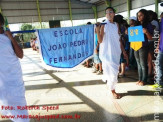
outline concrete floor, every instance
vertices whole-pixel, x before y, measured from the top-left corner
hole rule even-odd
[[[29,49],[24,50],[25,55],[21,62],[26,91],[26,99],[29,106],[35,105],[40,107],[45,106],[55,106],[59,105],[59,110],[49,110],[48,112],[45,110],[29,110],[29,115],[59,115],[60,117],[63,115],[67,115],[67,119],[59,118],[61,119],[41,119],[40,122],[154,122],[154,114],[160,113],[157,121],[163,121],[163,97],[154,95],[155,91],[148,86],[138,86],[134,83],[138,80],[137,77],[137,71],[127,71],[127,75],[126,78],[119,78],[116,91],[124,96],[118,100],[113,99],[111,94],[106,85],[106,84],[101,81],[101,76],[93,73],[91,68],[87,68],[80,66],[77,70],[73,71],[65,72],[66,71],[59,72],[52,70],[48,70],[42,66],[38,53]],[[38,122],[38,119],[31,119],[31,122]],[[1,122],[11,122],[8,120],[2,120],[1,118]],[[76,115],[81,118],[75,119]],[[73,119],[70,117],[74,117]]]

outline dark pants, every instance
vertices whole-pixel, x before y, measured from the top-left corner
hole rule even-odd
[[[135,58],[137,63],[138,69],[139,80],[145,82],[147,82],[148,74],[148,65],[147,61],[148,57],[148,47],[143,47],[137,51],[134,51]]]
[[[136,60],[134,55],[134,51],[131,47],[130,49],[129,56],[129,62],[131,67],[135,69],[136,67],[137,69],[137,65]]]
[[[156,64],[157,70],[156,71],[158,72],[156,72],[157,78],[156,80],[159,85],[163,85],[163,53],[159,52],[157,59],[158,63],[158,67]]]

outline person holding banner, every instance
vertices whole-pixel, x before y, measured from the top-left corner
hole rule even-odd
[[[10,31],[4,31],[4,19],[1,13],[0,15],[0,107],[1,105],[0,112],[4,115],[10,116],[15,116],[15,118],[9,118],[13,120],[11,121],[18,122],[29,122],[29,119],[27,118],[17,118],[18,115],[27,115],[28,117],[28,113],[27,110],[20,110],[16,107],[19,106],[26,106],[25,92],[24,83],[22,77],[22,72],[19,60],[18,58],[23,58],[23,50],[19,47],[17,42],[14,39]],[[6,110],[5,108],[7,107],[8,109]]]
[[[102,67],[102,63],[99,57],[99,48],[100,44],[98,42],[97,32],[95,28],[95,45],[94,58],[94,68],[93,73],[96,73],[98,75],[102,75],[103,73]]]
[[[137,67],[137,65],[136,60],[134,54],[134,48],[133,50],[130,46],[130,50],[129,53],[130,51],[129,57],[129,61],[130,65],[129,63],[130,66],[128,67],[133,67],[135,70]],[[133,27],[137,25],[137,18],[134,16],[133,16],[128,19],[130,20],[129,23],[130,27]],[[128,32],[127,33],[128,35]]]
[[[153,28],[150,22],[149,21],[148,14],[147,10],[143,9],[141,9],[137,14],[138,25],[142,25],[143,29],[144,36],[145,40],[143,43],[142,47],[137,51],[134,51],[134,53],[138,67],[138,71],[139,79],[136,84],[139,85],[143,86],[143,85],[147,84],[148,74],[148,68],[147,64],[148,65],[147,61],[148,57],[148,40],[152,40]]]
[[[90,68],[91,66],[91,61],[93,60],[89,59],[85,62],[85,65],[83,65],[87,68]],[[91,22],[87,22],[87,25],[91,25],[92,23]]]
[[[127,55],[123,46],[120,40],[120,33],[119,29],[118,24],[113,21],[115,14],[115,9],[111,7],[107,7],[105,10],[106,14],[106,19],[107,17],[106,23],[105,25],[101,25],[101,27],[97,25],[96,27],[98,39],[98,41],[100,44],[100,48],[99,55],[102,62],[103,72],[103,76],[102,80],[108,84],[110,88],[114,98],[117,99],[121,98],[121,97],[117,92],[116,94],[115,88],[117,81],[118,83],[119,64],[121,52],[121,48],[125,57],[127,57]]]

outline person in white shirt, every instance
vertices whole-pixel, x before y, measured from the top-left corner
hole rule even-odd
[[[103,72],[103,76],[102,80],[105,82],[107,82],[107,84],[110,88],[114,98],[117,99],[121,98],[121,97],[117,92],[116,94],[115,88],[116,84],[118,81],[118,75],[119,71],[118,69],[120,64],[119,64],[121,52],[124,52],[123,53],[126,58],[127,56],[127,55],[124,48],[122,43],[120,39],[120,33],[118,24],[113,21],[115,15],[115,11],[114,8],[110,7],[107,7],[105,10],[107,19],[105,23],[107,24],[99,26],[96,27],[98,39],[98,41],[100,44],[99,56],[102,62]],[[122,48],[122,51],[121,50]]]
[[[3,27],[4,23],[4,19],[1,13],[0,16],[0,107],[1,105],[0,111],[2,115],[12,116],[16,116],[14,118],[10,118],[12,121],[17,122],[29,122],[29,118],[17,118],[18,115],[24,115],[28,116],[28,114],[27,110],[20,110],[16,107],[21,106],[26,106],[25,91],[24,83],[22,77],[22,72],[19,60],[18,58],[23,58],[23,51],[19,46],[18,44],[14,39],[10,31],[4,31]],[[10,109],[5,110],[4,107],[8,107],[8,105]]]

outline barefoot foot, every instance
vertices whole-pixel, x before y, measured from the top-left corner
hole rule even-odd
[[[119,94],[114,91],[116,90],[112,90],[112,94],[115,100],[116,99],[120,99],[121,97]]]
[[[138,86],[141,81],[140,80],[136,82],[136,86],[137,84]]]
[[[141,86],[147,85],[146,84],[146,83],[142,81],[138,84]]]

